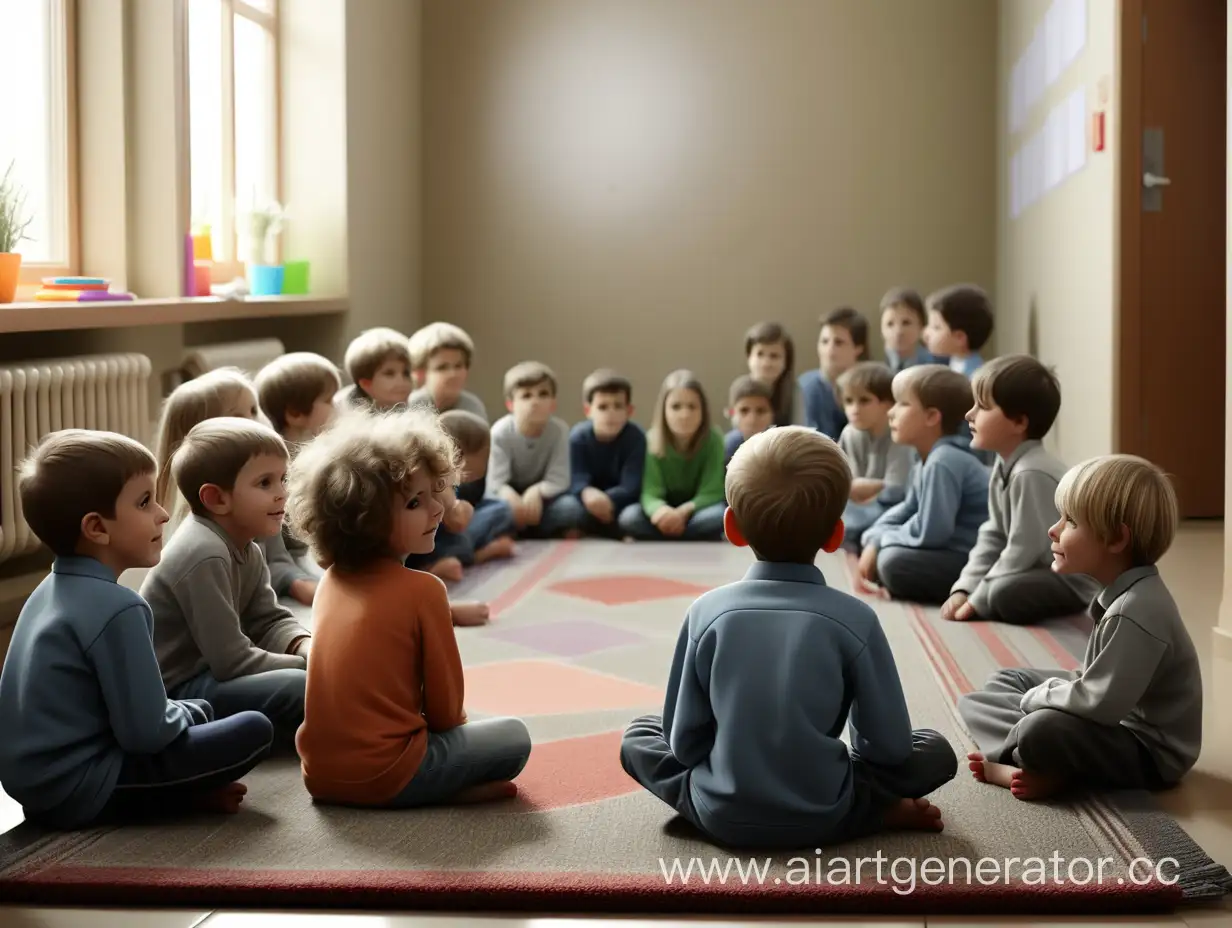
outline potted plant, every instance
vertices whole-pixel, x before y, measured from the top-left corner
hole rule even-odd
[[[249,238],[250,258],[248,268],[250,294],[255,295],[279,295],[282,291],[283,265],[271,263],[274,240],[281,230],[285,214],[281,204],[274,202],[261,209],[254,209],[249,216]]]
[[[21,263],[21,255],[14,251],[20,242],[28,239],[26,232],[33,219],[24,215],[25,205],[25,193],[11,180],[15,163],[11,162],[0,180],[0,304],[14,302]]]

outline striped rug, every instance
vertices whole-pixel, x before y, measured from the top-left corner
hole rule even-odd
[[[853,843],[768,857],[732,856],[681,828],[670,809],[637,787],[619,768],[618,745],[624,725],[637,714],[660,711],[673,648],[685,610],[698,593],[743,576],[750,554],[723,544],[629,544],[589,541],[524,544],[513,562],[476,569],[453,591],[456,598],[484,598],[494,612],[490,626],[456,632],[467,672],[467,709],[472,718],[510,714],[524,717],[536,743],[516,800],[499,805],[390,812],[317,807],[308,800],[293,761],[270,761],[249,776],[245,806],[236,817],[203,816],[170,824],[45,835],[25,825],[0,839],[0,900],[36,903],[308,907],[654,913],[806,913],[1139,912],[1220,897],[1232,881],[1146,793],[1119,793],[1072,803],[1019,803],[1005,790],[977,783],[965,771],[931,798],[944,810],[944,834],[885,834]],[[894,651],[915,726],[943,731],[961,757],[973,746],[955,710],[955,701],[1003,666],[1077,667],[1090,626],[1081,616],[1032,628],[941,621],[935,610],[890,601],[855,582],[850,559],[834,554],[818,561],[828,582],[865,599],[877,609]]]

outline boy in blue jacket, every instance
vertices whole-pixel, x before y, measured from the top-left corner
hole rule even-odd
[[[940,364],[912,366],[896,375],[892,384],[895,404],[890,413],[890,430],[894,442],[914,448],[918,455],[905,500],[884,512],[864,534],[858,571],[865,581],[880,583],[894,598],[930,604],[943,604],[962,571],[988,513],[989,470],[972,452],[965,416],[974,403],[970,381],[961,374]]]
[[[31,594],[20,614],[0,680],[0,785],[22,805],[26,819],[55,828],[80,828],[99,821],[183,813],[195,809],[236,812],[247,788],[237,782],[271,752],[273,724],[259,712],[244,712],[216,722],[205,700],[168,700],[152,642],[153,617],[149,606],[137,593],[116,583],[124,569],[153,567],[160,560],[163,528],[169,514],[155,501],[155,458],[141,444],[120,434],[68,429],[47,436],[24,465],[19,484],[20,502],[31,530],[56,554],[51,573]]]
[[[958,762],[952,746],[937,731],[912,729],[893,655],[873,609],[851,596],[828,586],[814,563],[819,550],[836,551],[843,538],[842,519],[852,479],[847,460],[834,442],[812,429],[789,425],[754,435],[735,453],[727,472],[725,534],[733,544],[750,547],[757,560],[741,580],[703,594],[690,607],[674,654],[663,715],[637,718],[624,733],[620,758],[625,771],[714,841],[731,847],[819,847],[891,829],[942,830],[941,811],[923,798],[954,777]],[[840,739],[847,726],[851,748]]]
[[[634,409],[631,400],[632,385],[627,378],[610,369],[599,369],[590,374],[583,382],[584,420],[573,427],[569,437],[571,482],[570,493],[577,497],[585,510],[582,529],[588,533],[615,537],[622,534],[616,519],[622,510],[640,499],[647,444],[646,436],[641,427],[631,420]]]

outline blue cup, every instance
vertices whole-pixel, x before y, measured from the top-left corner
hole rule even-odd
[[[284,266],[251,265],[249,269],[249,277],[250,295],[259,296],[280,295],[282,291],[284,275]]]

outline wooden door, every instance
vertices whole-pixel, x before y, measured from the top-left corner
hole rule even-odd
[[[1222,0],[1127,0],[1122,4],[1120,321],[1119,450],[1152,459],[1174,477],[1184,518],[1222,517],[1224,511],[1226,346],[1227,4]]]

